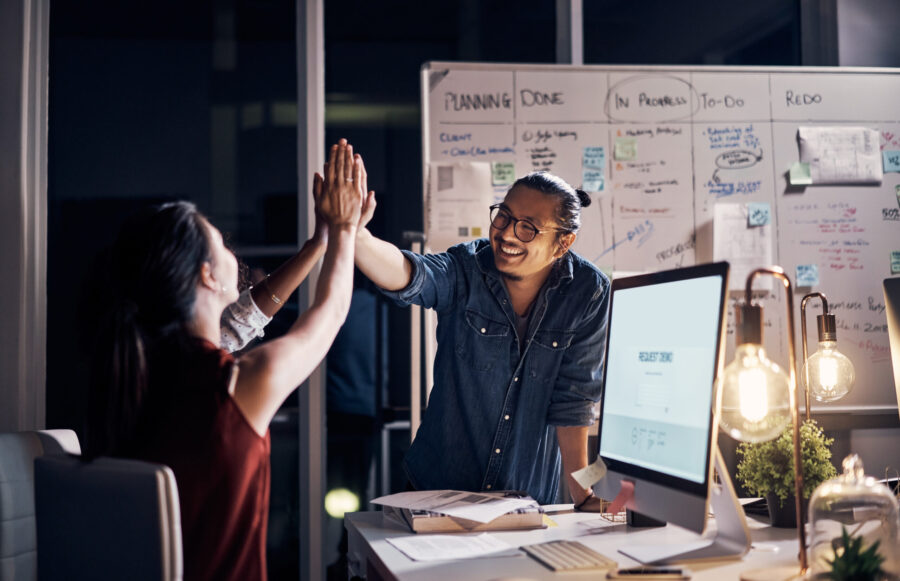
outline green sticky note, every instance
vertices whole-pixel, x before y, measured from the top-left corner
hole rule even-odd
[[[637,153],[637,140],[634,138],[622,137],[618,137],[615,142],[614,149],[614,158],[618,161],[628,161],[636,159]]]
[[[790,169],[790,181],[791,185],[810,185],[813,183],[811,177],[809,163],[805,162],[794,162]]]
[[[492,186],[504,186],[513,184],[515,181],[515,167],[513,162],[492,162],[491,164]]]
[[[900,251],[891,251],[891,273],[896,274],[900,273]]]

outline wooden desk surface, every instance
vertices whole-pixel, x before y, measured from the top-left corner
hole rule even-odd
[[[523,553],[515,556],[484,558],[438,562],[414,562],[387,542],[387,538],[413,535],[408,530],[392,523],[384,523],[381,511],[346,514],[345,523],[348,533],[351,572],[367,577],[368,581],[384,579],[407,581],[451,581],[557,580],[605,579],[596,572],[555,574]],[[619,552],[617,548],[632,544],[682,543],[697,540],[698,535],[675,526],[651,529],[628,529],[624,525],[606,528],[591,528],[590,521],[598,521],[598,516],[585,513],[570,513],[551,516],[558,526],[540,530],[490,533],[514,546],[558,539],[574,539],[618,562],[620,567],[640,565]],[[753,543],[751,551],[740,560],[689,563],[684,566],[692,571],[692,579],[702,581],[738,579],[742,571],[759,568],[798,565],[798,545],[796,529],[777,529],[748,517]]]

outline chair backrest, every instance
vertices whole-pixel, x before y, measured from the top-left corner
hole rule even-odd
[[[35,529],[34,477],[34,459],[45,454],[80,454],[80,446],[76,433],[71,430],[47,430],[26,432],[0,433],[0,581],[35,581],[37,562],[36,553],[37,543]]]
[[[116,579],[180,581],[183,573],[180,508],[174,475],[168,467],[141,461],[101,457],[88,463],[73,457],[43,457],[35,460],[35,496],[37,513],[38,574],[42,581],[93,579]]]

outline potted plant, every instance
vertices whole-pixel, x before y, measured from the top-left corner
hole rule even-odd
[[[831,568],[829,572],[815,576],[816,579],[827,579],[833,581],[874,581],[895,578],[886,574],[881,565],[886,560],[878,551],[880,542],[876,541],[863,550],[863,539],[859,537],[851,537],[846,528],[842,526],[842,536],[840,544],[837,548],[834,558],[827,561]]]
[[[741,443],[736,450],[740,458],[737,468],[737,478],[749,493],[766,498],[773,526],[790,527],[796,526],[795,510],[793,502],[794,496],[793,442],[792,427],[789,426],[777,439],[761,443]],[[807,420],[801,425],[800,432],[803,479],[803,497],[806,502],[815,488],[824,481],[835,476],[837,472],[830,462],[832,438],[826,438],[823,431],[814,420]]]

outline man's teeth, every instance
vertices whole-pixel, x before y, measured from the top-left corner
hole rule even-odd
[[[505,246],[501,246],[501,250],[506,254],[513,255],[519,255],[524,253],[524,251],[523,250],[512,247]]]

